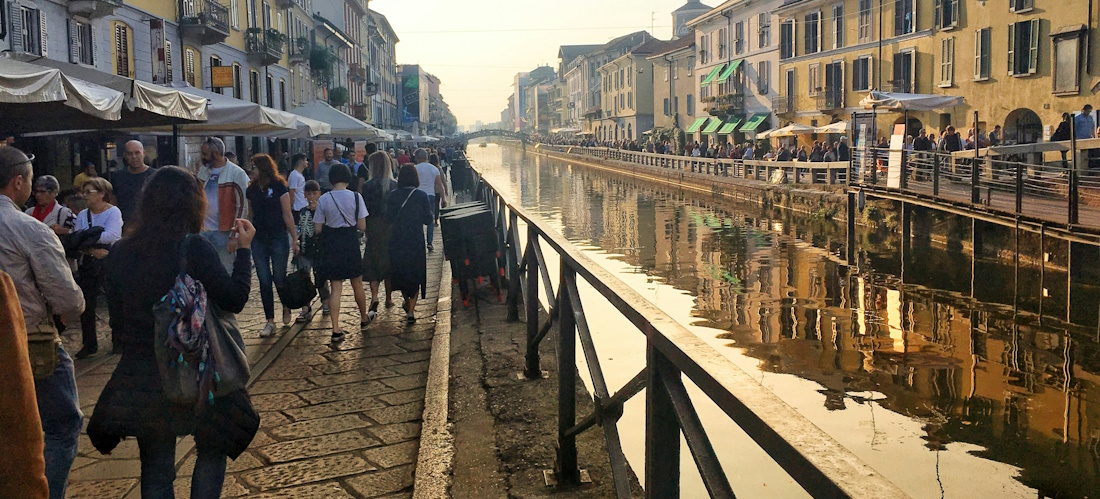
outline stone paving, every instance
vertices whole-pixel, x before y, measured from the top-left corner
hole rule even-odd
[[[253,366],[270,353],[277,356],[252,382],[249,388],[254,406],[261,416],[261,428],[247,451],[229,464],[222,497],[411,497],[424,403],[424,391],[435,326],[435,317],[443,259],[441,251],[429,254],[427,298],[417,302],[415,324],[406,324],[400,296],[395,294],[395,306],[389,309],[380,305],[378,318],[365,330],[359,333],[359,317],[350,286],[345,285],[340,322],[347,335],[343,343],[331,344],[329,316],[316,313],[309,324],[280,328],[272,338],[258,338],[265,322],[257,291],[238,319]],[[133,439],[127,439],[109,456],[101,456],[82,434],[78,456],[70,476],[69,498],[137,498],[140,473],[137,444]],[[118,361],[118,355],[99,355],[77,363],[77,381],[81,404],[87,421],[99,394]],[[188,497],[195,457],[190,437],[183,438],[177,448],[178,471],[175,485],[177,497]],[[79,346],[79,330],[66,332],[66,348],[75,353]],[[110,345],[106,325],[101,320],[100,345]],[[442,247],[437,230],[436,248]]]

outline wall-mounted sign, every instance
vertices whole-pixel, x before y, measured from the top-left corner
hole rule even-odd
[[[211,74],[211,86],[215,88],[225,88],[234,86],[234,74],[232,66],[213,66],[210,68]]]

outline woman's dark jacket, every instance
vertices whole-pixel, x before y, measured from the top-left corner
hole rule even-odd
[[[430,203],[426,194],[416,188],[406,187],[391,191],[387,200],[386,219],[390,224],[389,253],[389,272],[392,288],[411,295],[419,290],[422,298],[426,297],[426,254],[424,226],[434,222]]]
[[[123,437],[161,436],[165,434],[182,435],[194,434],[197,447],[217,451],[235,459],[249,445],[259,425],[259,418],[244,390],[216,399],[213,405],[203,404],[197,415],[193,405],[176,405],[164,396],[154,349],[155,320],[153,308],[172,286],[179,272],[179,241],[170,242],[153,249],[140,247],[131,239],[124,239],[115,245],[106,262],[106,290],[112,330],[122,349],[122,358],[98,399],[87,432],[94,446],[103,454],[110,453]],[[238,249],[232,276],[224,269],[213,245],[202,237],[192,237],[187,252],[188,274],[203,284],[211,303],[227,312],[239,313],[248,301],[251,282],[252,261],[250,249]]]

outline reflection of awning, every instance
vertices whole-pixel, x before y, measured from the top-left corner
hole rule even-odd
[[[699,130],[700,128],[708,119],[707,117],[702,117],[695,120],[685,131],[685,133],[693,133]]]
[[[64,75],[60,70],[38,66],[0,57],[0,126],[18,133],[65,130],[98,129],[116,126],[121,117],[125,96],[118,91]]]
[[[107,87],[122,93],[127,100],[121,116],[122,126],[152,126],[207,121],[207,100],[200,97],[160,85],[100,71],[90,67],[44,58],[38,58],[28,63],[61,70],[65,75]]]
[[[711,117],[707,125],[702,132],[705,133],[712,133],[716,132],[722,123],[722,119],[715,117]]]
[[[762,124],[766,123],[767,120],[770,115],[769,113],[758,113],[749,118],[746,122],[740,129],[741,132],[749,133],[756,132]]]
[[[734,118],[727,122],[719,129],[718,134],[723,135],[727,135],[733,133],[742,120],[741,118]]]
[[[319,101],[314,101],[292,110],[292,114],[303,116],[329,124],[331,128],[329,135],[339,138],[363,138],[368,139],[380,137],[381,133],[378,129],[334,108],[325,102]]]
[[[730,78],[739,67],[742,64],[743,60],[737,60],[727,66],[727,68],[721,74],[718,78],[718,83],[724,82]]]
[[[723,66],[724,65],[719,65],[714,68],[706,77],[702,82],[703,85],[709,84],[717,77]]]

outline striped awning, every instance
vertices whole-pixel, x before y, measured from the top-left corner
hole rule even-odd
[[[732,133],[736,130],[738,125],[742,122],[742,118],[733,118],[725,123],[719,130],[718,133],[720,135],[727,135]]]
[[[687,133],[693,133],[699,130],[702,125],[707,121],[708,117],[702,117],[695,120],[685,131]]]
[[[702,131],[702,132],[707,134],[714,133],[718,130],[722,123],[722,119],[715,117],[711,117],[707,125]]]
[[[719,74],[723,67],[723,65],[719,65],[714,68],[706,77],[701,84],[704,85],[711,83]]]
[[[730,78],[734,74],[741,64],[742,64],[743,60],[737,60],[727,66],[725,70],[722,72],[717,81],[720,83],[724,82]]]

